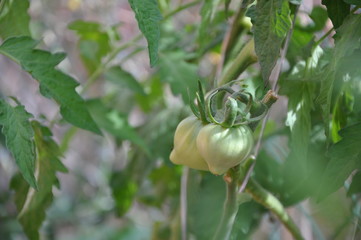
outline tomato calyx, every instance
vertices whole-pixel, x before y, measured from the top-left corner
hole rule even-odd
[[[261,120],[265,115],[268,109],[266,105],[261,102],[254,101],[251,94],[243,90],[235,92],[232,88],[228,87],[221,87],[212,91],[208,96],[206,100],[206,106],[207,120],[211,123],[217,124],[227,128],[233,127],[237,127]],[[227,98],[225,102],[225,110],[221,111],[217,108],[217,97],[220,95],[222,98],[226,93],[231,94]],[[250,117],[250,112],[254,104],[260,105],[262,109],[259,115]],[[218,114],[223,112],[223,118],[221,121]]]
[[[193,102],[191,98],[189,103],[192,111],[195,116],[199,119],[205,124],[208,124],[209,122],[207,118],[206,113],[205,98],[203,88],[201,83],[198,79],[198,92],[196,92],[196,95],[197,107]]]

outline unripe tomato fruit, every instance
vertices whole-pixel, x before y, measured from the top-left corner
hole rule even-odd
[[[214,174],[219,175],[225,173],[229,169],[237,165],[246,159],[250,154],[253,148],[254,142],[253,135],[251,130],[247,125],[229,128],[225,128],[219,125],[213,124],[208,124],[200,130],[196,141],[199,152],[204,159],[208,164],[209,170]]]
[[[207,163],[205,161],[198,151],[196,140],[199,132],[204,126],[200,120],[193,116],[190,116],[180,122],[175,132],[174,141],[174,148],[170,155],[170,159],[174,164],[178,164],[187,166],[194,169],[203,170],[209,171]]]

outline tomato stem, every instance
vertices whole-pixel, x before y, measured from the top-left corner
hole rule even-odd
[[[234,98],[230,97],[229,97],[226,103],[226,106],[225,117],[221,125],[222,126],[226,128],[229,128],[233,126],[237,117],[238,113],[238,104],[236,100]]]
[[[218,240],[222,239],[227,240],[229,239],[235,218],[238,210],[237,199],[237,181],[235,175],[236,175],[236,171],[232,167],[227,173],[226,177],[229,177],[229,180],[225,181],[227,184],[227,193],[222,215],[221,219],[215,234],[213,238],[213,240]]]
[[[253,168],[255,161],[255,157],[251,156],[248,160],[244,162],[242,166],[240,166],[238,173],[238,181],[241,186],[238,193],[242,193],[244,188],[246,192],[250,194],[254,200],[263,206],[268,209],[275,215],[276,215],[293,236],[297,240],[302,240],[304,239],[301,234],[297,226],[293,221],[280,201],[271,193],[265,189],[253,178],[248,176]]]
[[[227,128],[234,126],[239,126],[248,124],[251,122],[257,122],[264,117],[268,109],[267,104],[262,102],[258,102],[253,100],[253,96],[249,93],[243,90],[235,92],[231,87],[224,86],[216,89],[211,92],[207,98],[205,105],[207,116],[209,121]],[[223,106],[223,99],[226,93],[232,94],[227,98],[226,105],[225,120],[221,123],[216,120],[214,116],[216,115],[217,110]],[[239,108],[238,102],[242,103],[246,105],[244,109]],[[247,113],[251,113],[251,118],[247,117]],[[232,104],[235,111],[230,110]],[[233,101],[235,103],[230,103],[229,101]],[[230,115],[235,116],[234,121],[232,116]],[[254,112],[258,113],[255,116]],[[232,98],[234,100],[229,100]]]
[[[251,118],[256,118],[256,116],[259,116],[265,114],[268,109],[278,100],[278,96],[277,95],[274,91],[270,90],[267,93],[260,102],[255,102],[255,103],[250,110]],[[259,122],[264,116],[261,117],[261,118],[254,122],[250,122],[249,127],[253,130],[255,130]],[[267,107],[266,108],[266,109],[263,108]]]
[[[246,187],[246,191],[251,195],[254,200],[262,205],[268,209],[279,218],[279,219],[290,232],[296,240],[302,240],[304,239],[300,231],[297,226],[293,221],[291,217],[290,217],[280,201],[272,194],[265,189],[253,179],[250,178]]]
[[[228,69],[224,74],[219,82],[219,86],[221,86],[235,79],[246,69],[251,65],[254,63],[256,63],[258,59],[255,52],[254,47],[254,42],[253,37],[251,40],[247,42],[240,52],[238,53],[237,57],[233,60],[231,65]]]

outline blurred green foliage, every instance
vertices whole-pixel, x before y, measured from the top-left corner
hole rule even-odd
[[[182,239],[186,228],[186,239],[208,240],[214,236],[223,210],[227,184],[222,177],[173,165],[169,160],[175,129],[180,121],[191,114],[188,103],[195,99],[199,79],[208,91],[213,89],[249,40],[254,38],[259,64],[251,64],[238,78],[241,83],[232,87],[249,91],[256,100],[261,100],[273,83],[268,82],[285,44],[289,40],[284,66],[277,80],[280,98],[274,105],[262,136],[260,124],[255,130],[254,137],[262,141],[251,178],[279,199],[284,206],[292,208],[292,215],[307,225],[315,239],[357,239],[361,237],[359,222],[360,218],[361,104],[360,66],[361,58],[361,19],[356,0],[321,1],[323,5],[308,6],[309,11],[299,9],[300,0],[244,1],[162,1],[148,0],[146,4],[138,0],[125,1],[108,8],[106,13],[89,7],[90,1],[69,0],[66,7],[64,2],[1,0],[0,5],[0,53],[20,66],[15,72],[23,70],[39,82],[42,96],[55,100],[61,114],[50,117],[45,114],[49,109],[43,103],[39,114],[29,114],[36,104],[26,102],[27,97],[17,96],[16,105],[10,100],[15,93],[1,89],[0,122],[2,129],[0,155],[0,239],[80,239],[171,240]],[[239,195],[239,204],[230,239],[283,239],[280,224],[266,208],[255,201],[245,192]],[[38,192],[30,187],[16,169],[9,152],[13,155],[21,173],[35,176],[30,185],[38,184]],[[52,53],[52,44],[64,47],[70,58],[58,65],[66,56],[61,53]],[[36,146],[36,156],[29,160],[30,154],[16,154]],[[132,22],[124,21],[123,15],[132,9],[135,17]],[[23,169],[24,164],[33,161],[34,169]],[[47,50],[33,49],[40,42],[33,39],[45,39],[39,46]],[[11,84],[11,79],[0,78],[2,85]],[[102,134],[102,136],[80,131],[76,127]],[[32,30],[37,28],[38,36],[30,35],[29,22]],[[82,17],[87,11],[101,16]],[[36,9],[38,3],[41,11],[29,11],[29,4]],[[68,26],[59,34],[55,27]],[[20,136],[24,136],[15,142],[7,141]],[[52,18],[57,19],[51,30]],[[83,83],[79,88],[76,77]],[[69,24],[67,15],[73,16]],[[34,135],[22,135],[34,131]],[[250,20],[249,15],[254,25],[250,28]],[[330,29],[329,22],[335,27]]]

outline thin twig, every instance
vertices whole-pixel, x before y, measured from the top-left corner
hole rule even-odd
[[[253,156],[254,160],[256,160],[260,150],[261,143],[261,139],[263,134],[269,117],[269,113],[267,113],[267,114],[264,119],[263,119],[259,137],[256,144]],[[239,193],[242,193],[245,189],[250,178],[252,173],[255,166],[256,161],[254,161],[251,166],[247,172],[245,177],[243,181],[239,190]]]
[[[272,90],[277,93],[276,89],[281,71],[283,65],[288,49],[291,37],[292,36],[295,25],[297,14],[299,6],[297,6],[292,23],[292,24],[291,28],[286,37],[285,43],[283,49],[281,50],[281,54],[279,64],[276,65],[274,70],[271,72],[274,73],[274,77],[272,73],[270,76],[270,82],[272,77],[274,80],[272,87]]]
[[[196,5],[200,3],[201,2],[203,1],[201,0],[195,0],[197,1],[190,2],[186,4],[180,6],[174,10],[165,15],[164,16],[162,19],[163,21],[166,20],[172,16],[175,15],[181,11]]]
[[[274,84],[273,82],[272,88],[273,92],[277,93],[276,89],[283,63],[288,49],[290,40],[292,35],[296,19],[298,8],[297,8],[295,12],[294,18],[293,18],[291,30],[288,33],[285,42],[284,47],[281,52],[281,57],[279,62],[275,67],[271,74],[270,79],[271,81],[271,78],[275,79]],[[245,189],[255,165],[257,157],[260,151],[262,136],[263,136],[267,121],[268,121],[269,117],[269,113],[267,113],[267,114],[263,120],[259,136],[257,140],[254,152],[255,161],[254,161],[252,166],[249,169],[243,182],[242,183],[241,188],[239,192],[240,193]]]
[[[333,27],[327,31],[320,39],[315,42],[313,46],[313,50],[319,45],[334,31],[335,31],[335,28]],[[352,14],[356,12],[360,7],[361,6],[355,6],[351,11],[350,13]]]
[[[84,87],[81,92],[82,93],[86,92],[89,88],[103,72],[107,70],[107,68],[108,64],[122,51],[127,48],[133,45],[138,41],[141,39],[141,35],[138,35],[135,37],[130,41],[118,47],[111,52],[108,57],[107,60],[100,64],[88,79]]]
[[[314,43],[314,48],[322,43],[324,39],[325,39],[334,31],[334,27],[333,27],[323,35],[319,40]]]
[[[187,194],[188,184],[189,168],[184,166],[181,179],[181,184],[180,203],[180,208],[181,214],[180,212],[181,224],[181,239],[183,240],[187,240]]]
[[[234,46],[237,38],[243,30],[241,26],[240,25],[240,21],[244,16],[248,6],[249,0],[242,0],[238,9],[237,13],[234,15],[232,23],[229,30],[226,35],[223,41],[221,48],[221,59],[217,67],[217,71],[215,81],[212,86],[217,86],[217,82],[216,82],[220,77],[228,57],[229,53]]]

